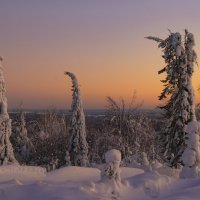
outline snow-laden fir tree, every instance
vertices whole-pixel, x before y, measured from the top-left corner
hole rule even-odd
[[[194,52],[193,47],[195,44],[194,37],[192,33],[189,33],[186,29],[185,34],[185,51],[187,63],[186,63],[188,75],[187,78],[187,86],[189,94],[188,99],[189,97],[190,107],[189,115],[191,119],[187,125],[186,130],[187,135],[186,136],[186,148],[183,153],[181,159],[183,163],[183,167],[181,172],[180,177],[185,178],[194,178],[198,176],[199,176],[200,158],[200,146],[199,142],[200,130],[200,124],[196,119],[195,112],[194,93],[192,85],[192,76],[194,65],[195,60],[196,62],[196,56],[197,58],[195,51]]]
[[[0,56],[0,165],[5,165],[11,163],[17,163],[17,162],[14,156],[13,149],[12,145],[10,141],[11,131],[12,126],[11,125],[11,120],[9,117],[7,110],[7,100],[6,95],[5,82],[3,74],[2,61],[3,60]]]
[[[170,165],[170,166],[177,167],[181,162],[181,156],[184,150],[185,146],[186,125],[194,118],[194,96],[192,87],[191,83],[191,79],[193,71],[193,64],[196,60],[196,54],[193,49],[194,41],[189,41],[193,38],[192,34],[185,30],[184,45],[180,33],[174,33],[170,32],[170,34],[165,40],[155,37],[146,37],[159,43],[158,47],[163,49],[163,57],[166,64],[165,67],[160,70],[158,74],[166,72],[166,78],[160,82],[164,82],[164,88],[160,96],[159,95],[159,100],[167,100],[166,104],[160,108],[164,110],[165,116],[167,120],[167,126],[164,131],[162,135],[161,139],[163,146],[162,150],[165,158]]]
[[[14,149],[15,156],[18,161],[23,164],[27,164],[30,159],[31,154],[35,152],[34,146],[33,145],[31,141],[28,137],[27,133],[26,124],[24,113],[21,106],[18,112],[16,117],[16,121],[13,124],[13,128],[11,137],[11,141],[13,145]]]
[[[83,110],[82,104],[79,87],[77,79],[75,75],[74,74],[69,72],[65,72],[65,74],[69,76],[71,78],[72,82],[72,88],[73,96],[71,108],[72,116],[71,115],[70,130],[70,138],[69,151],[71,162],[72,165],[79,166],[88,166],[89,163],[88,158],[88,145],[86,139],[86,135],[85,116]]]

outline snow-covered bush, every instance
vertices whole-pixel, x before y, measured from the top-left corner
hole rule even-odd
[[[123,99],[119,103],[112,98],[108,97],[108,103],[104,125],[102,131],[107,132],[108,137],[105,138],[107,144],[111,146],[111,148],[115,148],[119,149],[122,153],[122,159],[123,165],[129,165],[132,161],[141,163],[142,159],[142,152],[146,152],[150,161],[154,160],[157,156],[158,148],[157,139],[156,141],[157,136],[151,121],[143,112],[139,110],[140,105],[135,103],[135,96],[132,102],[127,108]]]
[[[11,141],[13,145],[14,149],[15,156],[19,163],[24,164],[28,164],[29,161],[31,156],[35,151],[35,149],[31,141],[28,137],[27,133],[26,124],[24,113],[22,109],[20,109],[17,114],[16,119],[13,123],[12,135],[11,136]]]
[[[144,152],[142,152],[142,165],[144,170],[151,171],[152,170],[151,165],[147,157],[147,154]]]
[[[30,162],[30,164],[38,165],[46,167],[48,166],[52,169],[54,164],[55,168],[57,168],[64,166],[66,165],[65,160],[66,152],[68,145],[68,138],[69,136],[68,131],[66,126],[65,117],[63,114],[58,111],[54,109],[50,109],[48,110],[43,112],[36,115],[34,121],[30,121],[27,123],[27,127],[30,138],[35,148],[35,152],[32,156]]]
[[[156,170],[162,167],[164,165],[162,164],[156,159],[151,163],[152,169],[152,170]]]

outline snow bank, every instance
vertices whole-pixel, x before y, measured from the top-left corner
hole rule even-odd
[[[163,175],[159,175],[158,173],[154,172],[147,172],[142,174],[141,174],[128,178],[128,181],[131,187],[132,186],[134,188],[137,193],[141,190],[143,190],[143,192],[146,196],[146,198],[144,197],[140,199],[149,199],[147,197],[157,198],[161,196],[164,190],[168,190],[171,182],[172,182],[172,179],[170,177]],[[139,196],[143,196],[141,192]],[[160,199],[162,199],[161,197]]]
[[[141,169],[129,168],[125,167],[120,169],[123,178],[127,184],[122,184],[117,193],[113,193],[113,188],[106,184],[100,182],[100,171],[96,168],[70,167],[65,167],[52,172],[46,173],[44,169],[39,167],[32,167],[11,165],[9,166],[4,166],[0,167],[0,200],[109,200],[113,199],[128,200],[145,200],[155,198],[159,200],[179,199],[184,200],[199,200],[200,192],[200,179],[175,179],[164,175],[160,175],[156,172],[145,172]]]
[[[7,165],[5,166],[1,166],[0,169],[0,183],[3,182],[13,180],[19,180],[23,182],[30,182],[42,180],[46,175],[46,169],[41,167],[29,166],[11,165]]]
[[[145,173],[144,172],[144,170],[142,169],[134,168],[122,167],[121,169],[120,167],[121,173],[121,177],[122,179],[126,179],[137,175]]]
[[[179,175],[181,170],[179,169],[172,168],[164,165],[163,166],[157,169],[154,170],[160,174],[160,175],[164,175],[175,178],[179,178]]]
[[[55,182],[62,182],[73,181],[77,182],[94,181],[99,181],[100,179],[100,170],[99,170],[95,168],[87,168],[83,167],[67,166],[69,167],[64,167],[60,169],[47,173],[47,175],[44,180],[46,181]]]

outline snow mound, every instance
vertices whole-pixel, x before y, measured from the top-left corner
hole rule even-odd
[[[179,178],[180,170],[180,169],[171,168],[167,166],[164,165],[154,171],[158,172],[160,175],[165,175],[170,177]]]
[[[81,187],[81,190],[87,194],[92,198],[90,198],[91,200],[98,199],[104,200],[121,199],[121,200],[124,198],[121,198],[124,191],[126,191],[129,187],[129,185],[125,182],[122,181],[122,185],[121,183],[120,187],[114,187],[113,182],[109,181],[107,182],[99,182],[95,183],[93,182],[87,185]],[[109,183],[111,184],[108,184]]]
[[[30,182],[39,180],[43,179],[46,175],[46,169],[45,169],[41,167],[29,166],[11,165],[0,166],[0,183],[8,181],[15,180],[18,182],[22,181],[23,182]]]
[[[144,170],[142,169],[136,168],[122,167],[121,169],[120,167],[121,173],[121,175],[122,179],[126,179],[131,177],[134,176],[141,174],[145,173],[144,172]]]
[[[45,179],[45,181],[56,182],[61,182],[72,181],[76,182],[81,181],[81,182],[94,181],[99,181],[100,179],[100,170],[99,170],[95,168],[87,168],[83,167],[67,166],[69,167],[64,167],[60,169],[47,173],[47,175]]]
[[[105,153],[105,155],[106,163],[115,162],[116,161],[121,162],[121,152],[119,150],[113,149],[108,151]]]
[[[142,174],[141,174],[128,178],[128,181],[130,185],[131,186],[138,192],[139,190],[143,190],[144,195],[145,193],[146,198],[141,198],[143,199],[147,199],[147,195],[149,197],[155,198],[163,196],[162,195],[163,191],[168,190],[171,182],[172,182],[172,178],[169,177],[164,175],[160,175],[156,172],[147,172]],[[159,198],[161,199],[163,198]]]

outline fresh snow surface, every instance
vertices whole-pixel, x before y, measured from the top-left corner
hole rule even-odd
[[[73,167],[66,167],[47,173],[43,168],[39,167],[12,165],[0,167],[0,200],[111,200],[115,199],[122,200],[147,200],[151,199],[166,200],[200,200],[200,179],[177,179],[169,177],[165,175],[160,175],[156,172],[145,172],[141,169],[135,168],[121,168],[122,185],[116,196],[113,192],[111,187],[100,181],[100,170],[95,168]]]
[[[113,149],[108,151],[105,153],[105,155],[106,163],[115,162],[116,161],[120,162],[121,160],[121,152],[119,150]]]

